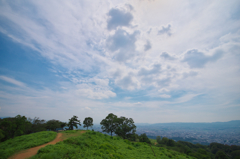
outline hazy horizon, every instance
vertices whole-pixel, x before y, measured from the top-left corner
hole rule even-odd
[[[125,0],[103,1],[99,0],[91,1],[84,0],[78,1],[14,1],[1,0],[0,6],[0,116],[15,116],[19,114],[32,118],[37,117],[48,120],[53,119],[67,121],[74,115],[78,116],[81,122],[87,117],[93,117],[94,123],[98,123],[110,113],[133,119],[135,123],[160,123],[183,122],[224,122],[234,120],[240,120],[240,60],[240,1],[236,0],[224,1],[194,1],[182,0],[178,1],[168,0]]]

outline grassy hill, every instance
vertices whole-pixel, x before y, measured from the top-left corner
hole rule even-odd
[[[39,132],[27,135],[23,135],[18,137],[13,138],[15,139],[10,139],[1,143],[0,144],[0,159],[6,159],[15,153],[20,151],[23,150],[41,145],[49,142],[55,139],[57,134],[56,132],[50,131],[41,131],[43,132]]]
[[[77,133],[80,131],[73,130],[71,131],[66,131],[62,133],[68,134],[72,134],[73,137],[67,139],[54,145],[49,145],[39,150],[37,155],[34,156],[30,159],[50,159],[81,158],[86,158],[90,159],[92,158],[97,159],[104,158],[108,159],[113,158],[121,159],[122,158],[126,159],[129,158],[133,159],[154,158],[163,158],[161,159],[175,158],[181,159],[190,158],[188,159],[194,158],[184,154],[161,147],[151,146],[149,144],[138,142],[131,142],[128,140],[124,140],[119,137],[113,137],[97,132],[92,131],[88,131],[82,135],[74,137],[73,133]]]

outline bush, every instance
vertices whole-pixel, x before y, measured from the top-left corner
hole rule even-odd
[[[156,138],[157,143],[160,144],[161,142],[161,138],[162,137],[158,136]]]
[[[170,138],[167,142],[167,146],[172,146],[172,148],[175,144],[175,141],[171,139]]]
[[[235,159],[235,158],[240,156],[240,150],[236,150],[238,151],[233,151],[231,154],[231,156]]]
[[[142,133],[139,137],[139,141],[141,142],[145,142],[149,144],[151,144],[151,142],[145,133],[143,135]]]
[[[228,159],[228,158],[224,152],[220,150],[220,151],[217,152],[215,158],[216,159]]]
[[[167,137],[163,137],[162,139],[162,143],[165,144],[167,144],[168,140],[168,138]]]

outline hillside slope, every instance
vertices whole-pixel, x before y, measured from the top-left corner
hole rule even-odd
[[[67,139],[54,145],[49,145],[39,150],[37,155],[33,156],[31,159],[49,158],[53,159],[74,158],[96,158],[94,159],[101,158],[119,158],[117,159],[126,158],[133,158],[137,159],[148,158],[163,158],[161,159],[176,158],[182,159],[189,158],[194,158],[174,151],[163,148],[152,146],[152,148],[146,143],[135,142],[131,142],[127,140],[124,140],[119,137],[113,137],[96,132],[88,131],[80,136]]]
[[[18,137],[13,138],[15,139],[10,139],[1,143],[0,144],[0,159],[7,159],[7,158],[15,153],[20,151],[23,150],[37,146],[47,143],[55,139],[57,135],[57,133],[52,131],[42,131],[44,132],[39,132],[27,135],[23,135]]]

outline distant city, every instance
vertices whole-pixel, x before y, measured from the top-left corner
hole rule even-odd
[[[205,145],[207,145],[213,142],[230,145],[239,145],[240,147],[240,120],[236,120],[234,121],[226,122],[204,123],[169,123],[147,124],[136,124],[137,128],[136,134],[140,134],[145,133],[149,138],[156,139],[156,136],[166,137],[172,139],[176,141],[180,140],[183,141],[187,141],[195,144],[197,143]],[[96,131],[101,131],[101,127],[100,125],[96,125],[92,128]]]

